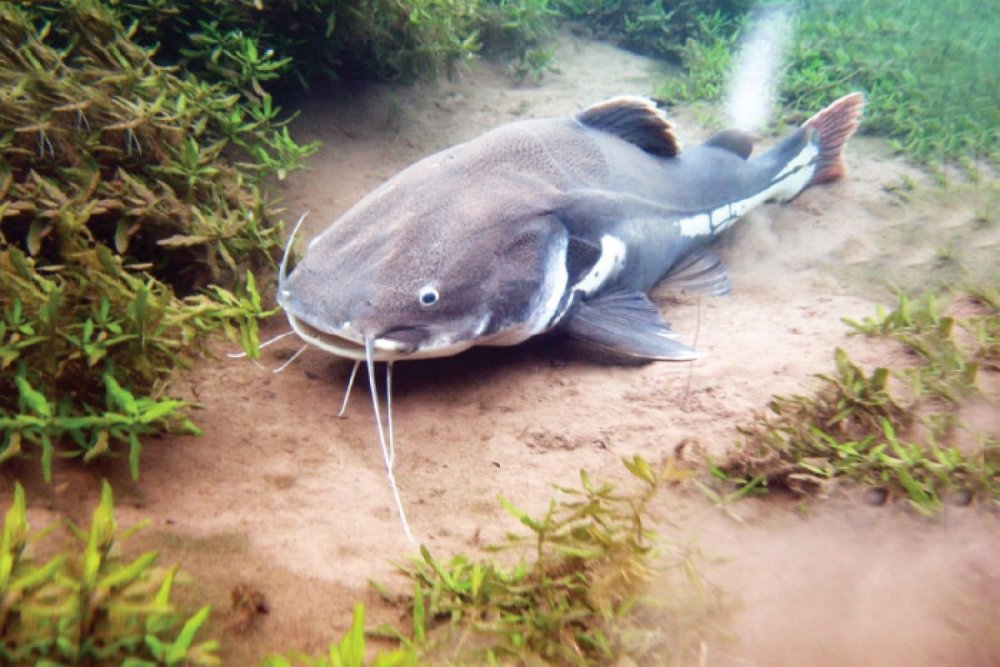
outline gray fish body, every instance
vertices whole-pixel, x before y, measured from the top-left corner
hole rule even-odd
[[[339,356],[364,360],[367,341],[376,361],[452,355],[474,345],[512,345],[554,328],[626,354],[653,359],[693,359],[694,352],[679,343],[646,294],[667,277],[714,295],[729,291],[725,268],[705,249],[712,239],[750,209],[768,200],[790,200],[810,184],[841,175],[840,147],[856,126],[862,100],[858,94],[836,102],[762,156],[748,160],[750,141],[738,132],[723,133],[701,145],[681,152],[668,123],[649,101],[620,97],[589,108],[575,118],[513,122],[415,163],[371,193],[310,243],[302,261],[279,288],[279,300],[300,337]]]

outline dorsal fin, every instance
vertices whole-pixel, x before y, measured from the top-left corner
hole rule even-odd
[[[745,159],[748,159],[753,149],[753,138],[747,133],[738,129],[727,129],[716,134],[706,141],[704,145],[727,150]]]
[[[647,98],[634,96],[619,96],[593,105],[580,112],[577,116],[577,120],[586,126],[613,134],[639,147],[649,153],[665,157],[673,157],[681,151],[681,144],[672,131],[672,125],[655,102]]]

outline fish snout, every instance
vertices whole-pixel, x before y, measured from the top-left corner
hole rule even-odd
[[[279,295],[278,301],[294,330],[304,341],[338,356],[358,360],[365,360],[365,340],[372,339],[375,361],[387,361],[410,355],[420,350],[422,345],[431,337],[429,329],[422,326],[400,326],[386,327],[384,323],[378,325],[371,316],[371,304],[361,302],[343,312],[335,312],[331,309],[319,307],[307,300],[299,298],[294,290],[284,289]]]

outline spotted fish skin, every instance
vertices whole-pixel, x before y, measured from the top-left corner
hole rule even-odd
[[[864,98],[857,92],[834,102],[768,151],[753,158],[751,138],[736,130],[724,131],[702,144],[683,151],[670,123],[653,101],[623,96],[589,107],[573,118],[528,120],[511,123],[416,163],[373,191],[310,243],[302,261],[279,288],[279,300],[299,334],[309,342],[344,357],[364,359],[364,341],[371,338],[376,361],[453,355],[474,345],[514,345],[543,332],[562,331],[623,354],[652,359],[692,359],[697,353],[678,342],[647,293],[666,279],[715,295],[731,289],[723,265],[707,250],[712,241],[748,211],[768,201],[789,201],[814,184],[838,178],[844,173],[842,148],[859,123]]]

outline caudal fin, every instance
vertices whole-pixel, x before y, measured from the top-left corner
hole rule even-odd
[[[859,125],[865,102],[863,93],[855,92],[840,98],[805,122],[802,127],[812,129],[817,133],[820,152],[817,158],[817,166],[809,185],[840,179],[846,172],[846,166],[843,159],[843,145],[854,133]]]

